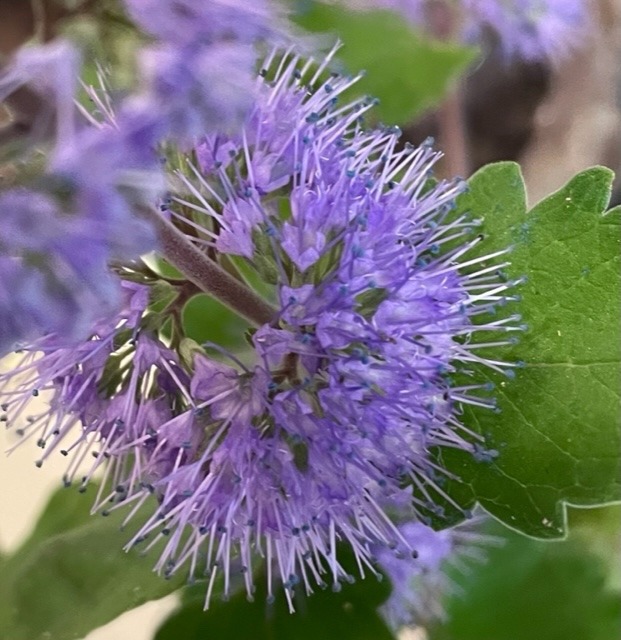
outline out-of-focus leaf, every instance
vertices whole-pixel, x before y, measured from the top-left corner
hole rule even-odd
[[[29,538],[18,551],[3,561],[0,577],[0,639],[5,640],[70,640],[84,637],[89,631],[114,619],[121,614],[147,601],[160,598],[178,589],[185,582],[182,574],[168,581],[153,572],[154,554],[143,557],[135,550],[125,553],[121,550],[131,537],[131,531],[120,531],[121,513],[113,513],[106,518],[89,515],[90,500],[88,496],[66,489],[60,489],[51,499]]]
[[[370,640],[394,640],[394,636],[377,613],[377,608],[390,594],[390,586],[387,580],[380,582],[372,577],[343,586],[340,592],[334,592],[329,588],[317,591],[309,597],[302,594],[303,588],[301,584],[296,587],[295,613],[289,612],[285,597],[280,586],[273,603],[267,604],[266,581],[264,573],[256,577],[257,588],[253,602],[248,602],[245,590],[241,590],[227,602],[213,600],[209,610],[203,611],[203,599],[199,586],[191,587],[191,596],[184,598],[184,605],[168,619],[158,631],[155,640],[198,640],[236,638],[248,638],[254,640]]]
[[[395,13],[388,11],[357,11],[318,2],[305,2],[299,10],[297,21],[307,30],[333,34],[345,44],[338,54],[350,73],[356,74],[363,69],[367,74],[356,86],[357,94],[367,94],[381,101],[373,112],[388,124],[406,124],[422,111],[440,102],[453,82],[475,58],[477,50],[462,45],[432,40],[415,31]]]
[[[490,549],[487,563],[464,574],[454,572],[452,578],[458,588],[455,595],[446,603],[447,619],[429,632],[429,640],[610,640],[621,637],[621,593],[610,588],[607,576],[611,564],[621,563],[618,546],[616,555],[609,555],[608,561],[590,551],[584,533],[570,534],[569,540],[552,543],[530,539],[497,527],[492,532],[507,538],[504,546]],[[621,532],[617,523],[616,531],[617,541]]]

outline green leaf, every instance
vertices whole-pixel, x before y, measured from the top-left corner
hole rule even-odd
[[[487,562],[464,573],[453,572],[450,579],[457,584],[456,594],[446,602],[446,621],[429,630],[429,640],[583,640],[608,640],[621,637],[621,594],[607,586],[611,555],[607,560],[591,552],[585,538],[572,532],[568,540],[552,544],[523,537],[496,527],[491,532],[507,538],[503,546],[489,549]],[[617,511],[616,541],[620,532]],[[620,561],[617,544],[616,564]]]
[[[477,369],[478,378],[495,383],[500,415],[487,410],[467,408],[463,419],[465,424],[479,432],[500,455],[491,463],[477,463],[467,454],[454,450],[441,450],[441,463],[462,480],[450,482],[443,488],[463,507],[470,508],[476,500],[501,521],[529,535],[544,538],[562,538],[565,527],[565,504],[594,505],[621,499],[619,414],[620,290],[618,209],[604,215],[611,189],[612,173],[606,168],[594,168],[577,175],[565,187],[527,212],[523,183],[518,166],[509,162],[484,167],[470,181],[470,192],[460,199],[458,208],[484,220],[483,231],[486,237],[471,255],[485,255],[514,244],[508,276],[515,278],[526,275],[529,281],[518,288],[523,300],[508,307],[506,313],[520,312],[529,328],[516,346],[484,351],[486,356],[511,362],[522,361],[526,364],[511,381],[483,367]],[[450,522],[460,518],[447,504]]]
[[[381,100],[374,111],[378,117],[390,124],[406,124],[422,111],[438,103],[445,95],[452,81],[458,77],[476,57],[475,49],[456,44],[430,40],[414,30],[396,13],[388,11],[356,11],[312,1],[307,10],[301,10],[297,20],[305,29],[317,32],[328,32],[345,43],[338,55],[350,72],[355,74],[364,69],[366,75],[357,85],[358,94],[367,94]]]
[[[377,608],[390,594],[390,586],[387,580],[379,582],[371,576],[352,585],[345,585],[340,592],[334,592],[329,588],[317,591],[309,597],[302,595],[303,587],[298,586],[294,600],[296,611],[291,615],[280,585],[274,603],[266,604],[266,575],[262,572],[256,578],[257,591],[254,596],[254,602],[248,602],[244,588],[228,601],[212,602],[209,611],[203,611],[204,596],[199,599],[192,597],[184,598],[184,605],[167,620],[157,632],[155,640],[198,640],[234,638],[251,638],[255,640],[315,640],[322,638],[340,640],[394,640],[394,636],[377,613]],[[346,566],[352,564],[352,557],[345,559]],[[198,587],[190,587],[191,593],[196,595]],[[340,559],[347,553],[344,549]],[[352,573],[356,570],[350,565]]]
[[[246,321],[217,300],[205,294],[199,294],[188,301],[184,308],[183,315],[184,328],[187,336],[200,344],[207,342],[213,342],[228,349],[237,350],[244,346],[244,334],[250,325]]]
[[[63,488],[53,495],[30,537],[16,553],[4,559],[0,579],[0,636],[5,640],[67,640],[84,637],[89,631],[114,619],[124,612],[151,600],[160,598],[178,589],[184,581],[183,575],[167,581],[152,571],[157,555],[140,556],[135,550],[125,554],[122,549],[132,536],[130,531],[119,531],[123,514],[116,512],[107,517],[89,516],[90,497]]]

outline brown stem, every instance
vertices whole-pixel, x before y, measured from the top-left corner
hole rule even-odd
[[[439,145],[444,154],[442,167],[446,176],[454,176],[467,177],[469,173],[469,149],[463,111],[463,91],[461,81],[449,92],[437,111],[437,120],[439,132]],[[427,5],[427,13],[426,18],[433,34],[442,41],[449,41],[455,38],[459,31],[461,19],[459,7],[446,0],[434,0]]]
[[[457,176],[465,178],[469,175],[468,145],[465,126],[463,108],[462,89],[461,84],[452,90],[439,107],[438,112],[439,144],[444,153],[443,167],[447,176]]]
[[[155,209],[143,208],[144,213],[154,224],[159,236],[164,257],[201,290],[211,295],[256,326],[271,323],[277,312],[273,307],[211,260],[192,244],[174,225],[159,214]]]
[[[202,293],[202,290],[193,282],[188,280],[179,285],[176,286],[177,296],[173,304],[177,309],[182,310],[186,303],[196,295]]]

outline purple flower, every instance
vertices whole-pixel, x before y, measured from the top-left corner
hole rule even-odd
[[[151,205],[162,185],[160,168],[140,159],[125,139],[120,142],[118,130],[107,127],[103,129],[82,129],[73,138],[59,141],[48,172],[41,178],[39,186],[48,190],[43,193],[24,188],[15,188],[0,193],[0,208],[2,212],[3,234],[0,240],[0,276],[3,292],[0,298],[0,312],[5,319],[0,336],[0,354],[10,350],[18,341],[31,339],[47,333],[59,334],[65,338],[82,339],[87,337],[94,321],[113,312],[120,302],[120,282],[108,267],[111,261],[133,261],[156,246],[156,238],[151,226],[135,214],[136,205]]]
[[[62,214],[57,203],[48,196],[25,189],[12,189],[0,194],[0,208],[2,212],[3,232],[0,242],[0,312],[2,319],[0,334],[0,352],[5,353],[21,341],[35,338],[46,333],[59,334],[68,339],[85,339],[95,320],[114,311],[118,304],[120,288],[118,280],[108,269],[107,261],[110,257],[114,237],[122,238],[114,234],[109,241],[104,234],[114,233],[100,220],[95,219],[91,222],[83,218]]]
[[[20,360],[12,372],[0,375],[0,387],[12,385],[2,406],[8,426],[21,423],[18,432],[25,438],[36,438],[37,445],[44,450],[36,464],[40,467],[54,450],[73,459],[63,480],[67,487],[78,477],[81,491],[85,491],[94,473],[105,463],[105,472],[97,502],[97,509],[108,503],[118,504],[133,492],[148,485],[148,477],[142,469],[147,457],[153,466],[158,449],[154,446],[156,430],[173,417],[173,409],[187,393],[188,378],[178,363],[178,357],[161,343],[152,332],[141,329],[148,302],[148,288],[125,281],[123,285],[124,304],[121,311],[91,325],[91,338],[77,346],[57,335],[48,335],[19,350]],[[40,395],[49,404],[49,409],[30,414],[29,398]],[[133,456],[132,465],[126,465],[128,455]],[[131,366],[121,365],[123,358],[131,362]]]
[[[85,478],[105,459],[107,476],[97,504],[112,499],[112,508],[131,503],[128,519],[154,495],[154,512],[129,544],[164,545],[156,568],[168,576],[186,566],[191,578],[208,576],[207,605],[216,579],[221,573],[228,593],[233,570],[242,572],[249,597],[254,593],[252,566],[263,559],[267,564],[269,598],[281,581],[291,609],[296,585],[310,593],[316,585],[338,587],[349,577],[339,562],[337,543],[350,544],[362,574],[378,574],[374,562],[378,548],[410,548],[410,543],[388,515],[394,502],[411,502],[414,518],[431,509],[442,515],[429,493],[440,492],[443,471],[429,459],[431,446],[455,447],[487,462],[496,455],[459,420],[465,403],[494,409],[487,383],[452,384],[451,373],[468,371],[473,361],[510,375],[516,365],[485,359],[485,347],[512,343],[518,317],[486,317],[511,299],[513,285],[498,274],[507,251],[473,259],[468,254],[479,242],[475,222],[453,213],[455,198],[465,189],[462,180],[433,183],[430,172],[439,155],[428,145],[400,148],[396,129],[363,130],[362,116],[373,104],[365,100],[339,104],[340,95],[356,80],[327,74],[327,67],[274,51],[262,70],[256,99],[238,136],[208,135],[197,151],[198,168],[190,160],[170,178],[178,186],[164,214],[188,231],[187,239],[251,283],[262,282],[261,290],[276,306],[273,318],[250,335],[254,357],[241,359],[195,345],[185,338],[171,306],[157,313],[145,302],[126,302],[122,315],[96,325],[88,342],[68,351],[51,335],[28,349],[20,394],[7,394],[6,419],[14,425],[23,417],[32,388],[50,390],[52,407],[26,427],[50,451],[69,439],[68,453],[75,455],[68,481],[92,447],[97,455]],[[499,336],[477,346],[470,338],[479,331]],[[173,336],[158,336],[169,312]],[[132,294],[143,296],[148,277]]]
[[[74,320],[77,316],[77,310],[73,297],[75,292],[64,290],[60,297],[56,291],[49,289],[44,275],[41,271],[27,266],[19,259],[4,256],[0,256],[0,353],[5,353],[12,349],[20,341],[34,338],[44,332],[54,330],[72,332]]]
[[[56,182],[70,195],[70,201],[65,206],[65,213],[74,213],[107,247],[111,259],[133,259],[155,248],[156,242],[154,230],[137,215],[140,207],[152,207],[165,191],[165,182],[155,147],[159,142],[161,129],[156,119],[144,118],[128,109],[123,111],[115,122],[82,128],[74,137],[59,142],[50,158],[48,172],[53,187]]]
[[[50,333],[69,339],[85,340],[95,321],[112,313],[120,302],[120,283],[109,267],[110,261],[133,261],[157,245],[152,227],[135,213],[138,206],[152,206],[164,189],[163,175],[155,147],[162,133],[153,118],[137,117],[127,109],[116,121],[112,112],[107,113],[113,121],[101,123],[92,118],[87,122],[76,112],[74,97],[79,71],[77,53],[67,43],[60,43],[21,50],[0,79],[0,98],[9,96],[24,84],[41,96],[41,114],[34,115],[34,131],[49,125],[44,115],[56,115],[57,124],[55,140],[49,145],[47,167],[38,160],[32,172],[36,177],[36,187],[21,186],[0,191],[0,207],[3,229],[0,245],[0,316],[3,320],[0,332],[0,355],[15,347],[16,343]],[[25,163],[33,161],[32,150],[16,148],[15,159]]]
[[[407,478],[418,487],[440,490],[427,453],[433,445],[453,446],[473,452],[485,448],[459,422],[460,406],[465,402],[494,408],[483,384],[452,387],[446,376],[477,360],[503,372],[508,365],[487,361],[461,339],[480,329],[505,333],[518,329],[507,318],[475,326],[470,319],[510,299],[506,292],[514,283],[501,283],[490,266],[476,269],[481,259],[468,260],[466,253],[480,241],[471,235],[475,223],[450,215],[454,199],[463,189],[461,182],[429,185],[430,170],[438,155],[428,146],[397,151],[398,132],[391,129],[365,133],[360,127],[360,115],[370,106],[364,101],[339,106],[338,97],[351,83],[350,79],[334,77],[316,84],[324,69],[314,72],[296,57],[267,64],[263,74],[267,79],[239,137],[209,138],[198,148],[203,167],[180,174],[188,196],[173,198],[171,209],[176,216],[191,212],[199,243],[243,260],[248,268],[274,282],[274,296],[280,308],[273,322],[254,333],[255,365],[228,366],[196,354],[190,392],[195,406],[187,411],[187,423],[197,428],[196,410],[210,417],[205,439],[190,455],[194,463],[172,469],[153,485],[162,496],[159,510],[136,536],[138,540],[165,530],[179,532],[169,538],[157,568],[171,573],[187,560],[194,571],[199,548],[209,548],[204,566],[212,583],[221,567],[228,590],[230,549],[236,547],[246,574],[248,594],[252,594],[251,563],[257,551],[279,573],[290,602],[294,583],[312,591],[312,583],[348,579],[334,554],[337,540],[349,542],[365,571],[373,572],[373,545],[409,544],[384,514],[385,505],[402,495],[402,482]],[[413,498],[415,508],[434,508],[427,499]],[[460,239],[462,243],[446,252],[442,244]],[[501,337],[496,344],[510,344],[510,338]],[[190,536],[180,544],[182,530]]]

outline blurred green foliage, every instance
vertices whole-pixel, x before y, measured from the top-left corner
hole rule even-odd
[[[200,585],[190,588],[190,596],[183,599],[182,606],[165,621],[153,640],[199,640],[233,638],[253,640],[316,640],[320,639],[349,640],[392,640],[394,636],[377,612],[377,608],[390,594],[390,583],[386,580],[379,581],[373,576],[340,586],[339,591],[334,591],[329,585],[323,590],[315,586],[315,593],[309,597],[304,595],[304,586],[301,582],[295,589],[294,603],[295,613],[289,611],[282,586],[275,580],[274,602],[267,604],[266,573],[262,567],[255,576],[256,590],[253,603],[248,601],[240,576],[236,577],[239,591],[226,601],[213,598],[208,611],[203,611],[205,587]],[[358,574],[355,561],[346,546],[339,550],[339,560],[354,579]],[[325,578],[328,582],[331,578],[327,573]]]
[[[122,550],[139,526],[134,521],[122,532],[119,527],[128,510],[121,509],[104,518],[100,515],[90,516],[89,512],[97,487],[91,484],[87,493],[83,495],[74,488],[62,488],[52,496],[29,537],[16,552],[4,558],[0,566],[0,639],[5,640],[70,640],[84,637],[89,631],[150,600],[160,598],[178,589],[186,580],[180,573],[169,581],[155,574],[152,569],[158,557],[157,548],[145,558],[135,549],[126,553]]]
[[[497,525],[490,528],[490,533],[500,536],[505,544],[489,549],[487,563],[462,572],[453,570],[450,575],[456,591],[446,604],[447,619],[430,630],[428,640],[613,640],[621,637],[621,584],[617,581],[621,562],[621,506],[612,506],[590,510],[570,510],[570,534],[567,540],[554,543],[539,541],[519,535]]]
[[[387,11],[357,11],[318,2],[298,3],[297,21],[300,25],[312,32],[329,35],[332,41],[339,39],[343,44],[337,55],[352,76],[364,70],[365,75],[350,92],[354,95],[367,95],[380,100],[369,116],[381,119],[387,124],[405,125],[426,109],[437,105],[450,89],[452,85],[476,58],[477,50],[471,47],[431,39],[414,30],[398,14]]]

